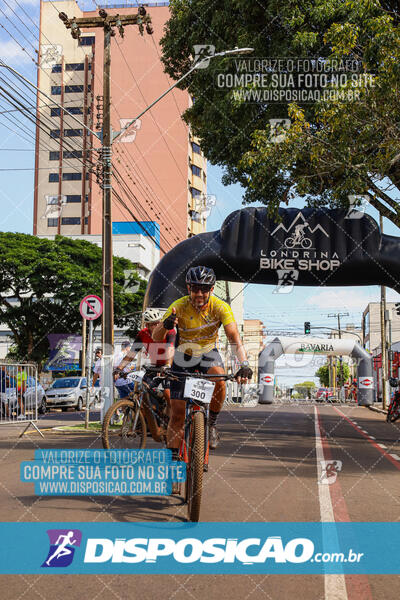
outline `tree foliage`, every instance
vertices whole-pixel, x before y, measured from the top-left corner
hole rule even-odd
[[[56,236],[55,240],[43,239],[31,235],[15,233],[0,233],[0,322],[8,326],[14,338],[13,357],[22,360],[34,361],[40,364],[48,357],[49,347],[47,336],[51,333],[80,333],[82,322],[79,310],[80,301],[84,296],[92,293],[101,296],[102,274],[102,253],[100,248],[89,242]],[[118,326],[135,327],[137,323],[132,313],[141,311],[146,282],[139,279],[133,263],[125,258],[113,257],[114,279],[114,300],[115,322]],[[129,285],[138,280],[141,286],[135,295],[124,290],[125,279],[124,270],[132,270]],[[94,326],[100,325],[101,319],[94,321]]]
[[[315,376],[319,378],[322,387],[329,387],[330,385],[329,366],[329,362],[323,365],[316,371]],[[348,364],[342,361],[343,381],[345,382],[349,379],[350,375],[350,368]],[[338,364],[336,369],[338,384],[339,382],[340,376],[339,372],[340,368]]]
[[[189,70],[193,57],[195,44],[213,44],[218,51],[239,47],[254,47],[253,57],[317,57],[323,61],[348,58],[360,61],[363,73],[373,76],[359,81],[357,99],[341,98],[304,104],[247,103],[235,100],[232,90],[222,90],[215,84],[217,72],[233,72],[232,58],[211,59],[208,69],[198,69],[181,84],[193,95],[195,101],[184,117],[201,140],[202,148],[210,161],[225,167],[225,183],[240,182],[245,188],[244,203],[260,202],[266,204],[274,213],[282,202],[288,204],[293,197],[300,195],[309,206],[349,206],[349,196],[366,196],[377,210],[396,224],[400,226],[400,208],[395,196],[400,186],[400,106],[399,102],[400,64],[400,9],[397,0],[262,0],[252,3],[242,0],[220,0],[216,6],[214,0],[171,0],[171,18],[167,24],[162,42],[165,69],[175,79]],[[270,118],[289,118],[292,124],[280,143],[273,142]],[[352,89],[349,81],[341,91]]]

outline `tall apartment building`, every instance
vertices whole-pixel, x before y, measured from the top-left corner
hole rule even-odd
[[[113,144],[113,233],[125,235],[138,232],[138,221],[143,232],[151,237],[154,230],[159,228],[161,253],[165,252],[189,236],[205,231],[206,163],[198,143],[180,116],[190,104],[190,96],[185,92],[174,89]],[[99,157],[95,149],[100,147],[98,139],[44,96],[39,93],[37,114],[35,187],[34,206],[34,235],[54,235],[102,234],[102,190],[96,182],[95,165]],[[39,50],[38,87],[49,97],[70,111],[78,119],[93,130],[99,130],[102,116],[103,70],[103,28],[83,30],[80,40],[74,40],[57,13],[64,12],[70,17],[98,16],[98,12],[83,12],[74,0],[54,0],[50,2],[41,0],[41,20]],[[113,131],[118,131],[168,88],[172,83],[163,71],[159,41],[169,14],[168,2],[146,8],[152,19],[154,34],[141,36],[136,25],[126,26],[123,39],[117,32],[111,43],[111,119]],[[116,8],[106,8],[108,14],[137,14],[138,4],[125,4]]]

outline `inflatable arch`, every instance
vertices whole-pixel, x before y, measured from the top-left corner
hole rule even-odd
[[[325,286],[384,285],[400,291],[400,238],[382,234],[376,222],[372,217],[361,212],[353,211],[349,214],[340,209],[279,209],[279,220],[271,218],[266,207],[250,207],[233,212],[226,218],[219,231],[199,234],[182,242],[165,255],[151,274],[145,296],[144,306],[165,307],[182,295],[186,295],[185,274],[189,267],[202,264],[213,268],[218,280],[278,285],[283,275],[290,277],[293,284],[303,286]]]
[[[370,406],[374,401],[373,357],[354,340],[342,339],[338,340],[334,339],[304,337],[300,338],[286,337],[278,337],[266,345],[259,355],[258,379],[260,386],[259,403],[264,404],[269,404],[273,402],[275,389],[274,382],[275,361],[283,354],[313,355],[317,354],[330,356],[347,355],[353,357],[357,362],[357,371],[358,405]]]

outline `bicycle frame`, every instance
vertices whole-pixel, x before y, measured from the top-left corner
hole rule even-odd
[[[160,421],[162,421],[162,415],[154,411],[150,403],[150,397],[151,397],[158,402],[159,398],[155,395],[150,385],[146,381],[142,380],[141,382],[136,382],[135,391],[131,392],[129,397],[136,403],[138,407],[132,427],[135,430],[139,417],[139,413],[142,409],[143,412],[152,437],[154,441],[161,442],[163,441],[163,434],[161,430],[163,423],[159,424],[156,415],[160,416]]]

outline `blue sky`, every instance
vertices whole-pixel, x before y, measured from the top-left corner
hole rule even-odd
[[[336,326],[335,319],[328,318],[328,314],[340,311],[349,313],[348,317],[343,318],[343,324],[350,323],[360,325],[362,312],[368,302],[379,300],[379,286],[335,288],[311,287],[296,287],[291,294],[272,294],[274,286],[249,285],[244,292],[244,310],[246,318],[260,318],[268,329],[297,329],[302,334],[304,321],[310,321],[312,326]],[[18,126],[13,120],[13,115],[2,113],[0,119],[0,230],[32,233],[34,145],[34,126],[21,118]],[[37,43],[39,16],[39,0],[5,0],[0,3],[0,56],[7,63],[16,68],[32,82],[36,82],[36,69],[33,60]],[[221,182],[222,170],[218,167],[208,165],[208,193],[215,194],[217,202],[209,218],[208,231],[219,229],[226,216],[231,212],[241,207],[242,191],[239,185],[224,187]],[[385,219],[384,232],[399,236],[398,228]],[[93,0],[80,0],[80,6],[87,10],[94,7]],[[0,95],[0,112],[11,108]],[[312,369],[298,374],[299,381],[312,375]],[[398,295],[387,289],[388,300],[398,300]],[[293,369],[285,371],[285,381],[291,381]],[[379,216],[372,207],[368,212],[377,220]],[[291,206],[302,207],[302,201],[295,202]],[[0,66],[0,78],[5,73]]]

